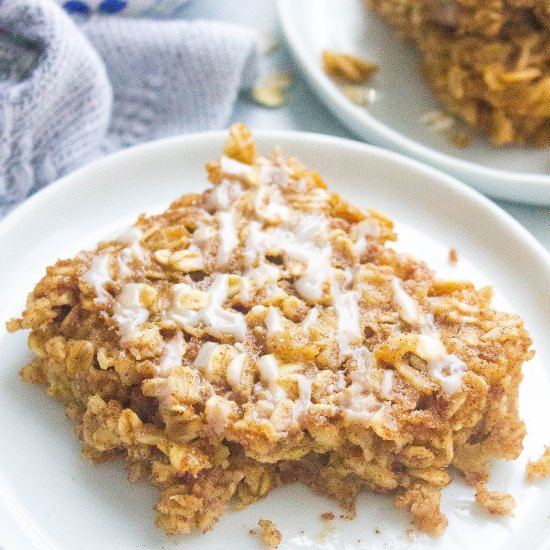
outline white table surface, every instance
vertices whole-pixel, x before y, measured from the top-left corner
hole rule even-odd
[[[203,18],[223,20],[250,26],[264,32],[274,32],[280,42],[275,52],[262,60],[261,72],[266,75],[275,69],[291,70],[295,75],[295,81],[287,96],[287,102],[283,107],[276,109],[268,109],[255,104],[244,94],[237,102],[230,122],[242,121],[252,128],[262,129],[295,130],[327,134],[355,139],[355,136],[342,125],[317,98],[314,92],[301,77],[281,34],[278,22],[275,0],[196,0],[180,10],[180,15],[189,18]],[[508,203],[503,201],[495,201],[530,231],[550,251],[550,208]]]

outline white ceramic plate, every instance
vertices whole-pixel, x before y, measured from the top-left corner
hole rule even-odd
[[[426,259],[445,276],[473,278],[478,283],[494,282],[499,306],[522,313],[539,351],[536,359],[526,366],[520,406],[529,429],[525,452],[515,464],[497,463],[490,487],[514,493],[519,503],[514,518],[494,519],[477,510],[471,490],[456,481],[445,490],[443,507],[451,523],[444,537],[407,536],[407,514],[393,510],[390,498],[366,494],[360,498],[357,521],[335,520],[332,532],[318,518],[323,511],[339,511],[334,504],[297,485],[274,491],[268,498],[239,513],[228,513],[210,534],[185,538],[176,545],[152,525],[156,490],[142,483],[128,484],[121,462],[92,467],[79,459],[79,446],[60,405],[44,395],[41,388],[22,383],[16,374],[28,357],[25,334],[7,335],[3,323],[22,310],[27,293],[41,276],[46,265],[94,244],[98,239],[119,233],[141,212],[161,212],[170,201],[181,194],[203,189],[206,179],[202,166],[219,155],[226,133],[208,133],[168,139],[119,153],[74,173],[34,196],[0,224],[0,463],[0,547],[4,550],[193,549],[261,549],[259,541],[247,533],[261,517],[274,520],[285,535],[281,548],[343,549],[348,548],[423,548],[443,550],[549,548],[550,484],[528,485],[522,480],[526,459],[540,455],[544,442],[550,443],[547,420],[550,415],[549,378],[550,344],[547,334],[550,311],[550,261],[545,251],[520,225],[485,198],[450,177],[398,155],[363,144],[317,135],[279,132],[257,134],[260,150],[268,152],[277,144],[320,171],[332,188],[359,204],[373,206],[397,220],[404,241],[399,245]],[[447,254],[450,246],[458,249],[460,261],[457,267],[448,265]]]
[[[340,120],[359,136],[366,140],[423,161],[459,178],[489,195],[515,201],[550,205],[550,151],[518,147],[497,148],[482,136],[475,136],[470,147],[461,150],[448,144],[448,138],[431,130],[422,120],[424,113],[442,108],[432,97],[419,72],[419,59],[411,45],[400,40],[394,30],[383,23],[365,7],[362,0],[279,0],[278,5],[282,27],[295,57],[313,89]],[[321,53],[324,48],[353,53],[380,64],[381,69],[371,82],[376,92],[376,99],[368,109],[354,105],[323,72],[321,66]]]

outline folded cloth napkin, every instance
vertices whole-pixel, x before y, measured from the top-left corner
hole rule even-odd
[[[112,16],[98,16],[76,23],[52,0],[0,0],[0,217],[36,190],[97,156],[123,147],[168,135],[222,127],[227,121],[239,89],[250,84],[255,76],[259,50],[257,33],[235,25],[201,21],[131,19]]]
[[[113,13],[129,15],[144,15],[167,16],[171,15],[184,4],[189,0],[57,0],[65,9],[71,13],[89,14],[90,13]]]

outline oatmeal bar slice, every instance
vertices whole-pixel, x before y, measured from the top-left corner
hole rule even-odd
[[[476,289],[470,282],[439,281],[424,263],[394,251],[389,244],[396,238],[391,221],[376,212],[352,205],[328,190],[320,175],[278,151],[268,157],[259,155],[247,127],[233,125],[222,159],[206,166],[211,185],[204,193],[182,195],[162,215],[142,216],[124,235],[51,266],[31,293],[21,318],[10,321],[9,330],[30,329],[29,345],[35,357],[21,372],[23,380],[46,385],[48,394],[66,404],[83,444],[83,457],[97,463],[119,455],[125,457],[130,480],[146,479],[160,490],[156,523],[168,533],[208,530],[230,505],[239,509],[267,495],[272,488],[298,480],[335,499],[353,516],[357,492],[367,489],[395,495],[397,505],[410,508],[415,523],[426,532],[440,534],[448,521],[439,510],[440,490],[451,481],[451,464],[473,480],[488,477],[491,458],[515,459],[520,452],[525,429],[518,416],[517,401],[522,364],[530,355],[530,340],[519,317],[492,309],[490,289]]]

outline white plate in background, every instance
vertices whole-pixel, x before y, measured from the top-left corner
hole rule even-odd
[[[356,521],[339,520],[337,505],[299,485],[279,489],[243,511],[227,513],[209,534],[184,537],[174,542],[152,525],[157,490],[143,483],[129,484],[121,461],[95,466],[80,461],[79,444],[60,404],[44,395],[42,388],[21,382],[17,373],[28,358],[25,334],[7,335],[3,323],[23,309],[26,295],[44,272],[45,266],[122,230],[142,212],[159,212],[181,193],[201,191],[206,182],[204,163],[218,157],[227,133],[219,132],[172,138],[130,149],[99,161],[68,176],[33,196],[0,224],[0,384],[0,549],[5,550],[50,550],[217,549],[261,550],[262,544],[248,533],[261,517],[274,520],[285,536],[280,548],[332,550],[356,549],[501,550],[549,550],[550,483],[528,484],[523,480],[526,461],[539,456],[550,437],[547,420],[550,416],[550,342],[547,335],[550,316],[550,262],[548,254],[518,223],[481,195],[448,176],[399,155],[370,146],[333,137],[286,132],[257,132],[259,150],[269,152],[276,144],[319,171],[332,188],[358,204],[375,207],[395,220],[403,238],[399,246],[426,260],[444,276],[472,279],[480,284],[495,283],[497,306],[523,315],[537,350],[537,357],[525,366],[525,379],[521,388],[521,411],[529,430],[523,454],[517,462],[496,464],[489,488],[511,492],[519,502],[514,517],[501,519],[482,513],[474,503],[473,490],[456,481],[444,490],[443,509],[449,519],[449,528],[440,539],[408,534],[408,514],[393,509],[390,498],[364,493],[359,500]],[[318,517],[329,510],[337,514],[332,532]],[[454,268],[447,261],[449,247],[456,247],[461,261]]]
[[[537,149],[518,146],[501,148],[493,146],[485,137],[469,132],[474,138],[467,149],[459,149],[449,144],[447,138],[433,131],[421,120],[424,113],[443,108],[432,96],[419,71],[419,58],[413,45],[400,39],[395,31],[367,9],[362,0],[278,0],[279,14],[283,30],[294,55],[314,91],[344,124],[363,139],[425,162],[461,179],[484,193],[494,197],[514,201],[550,205],[550,149]],[[321,53],[324,48],[356,54],[380,65],[380,70],[369,84],[376,90],[376,99],[368,109],[354,105],[322,70]]]

